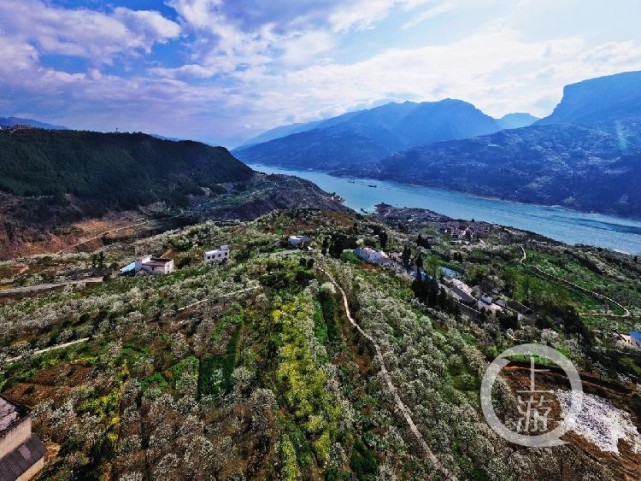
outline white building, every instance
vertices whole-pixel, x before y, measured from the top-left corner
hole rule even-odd
[[[295,247],[299,247],[302,244],[311,242],[311,238],[307,236],[303,235],[301,236],[297,235],[293,235],[288,237],[288,242],[291,246]]]
[[[30,413],[27,409],[16,405],[0,397],[0,480],[25,481],[32,479],[44,466],[44,456],[47,449],[38,436],[32,433],[32,422]]]
[[[136,258],[134,270],[136,273],[143,272],[154,275],[163,275],[171,273],[174,271],[174,261],[170,259],[155,258],[150,255],[147,256]]]
[[[230,251],[229,246],[225,245],[215,250],[207,251],[204,254],[204,261],[206,264],[221,263],[229,259]]]
[[[363,248],[358,248],[353,251],[358,257],[364,261],[372,264],[383,265],[390,263],[391,261],[389,257],[386,253],[382,251],[378,251],[369,247]]]

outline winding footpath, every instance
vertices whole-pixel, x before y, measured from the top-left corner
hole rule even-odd
[[[64,247],[64,248],[56,252],[57,256],[63,254],[68,251],[70,251],[80,246],[88,243],[102,238],[107,235],[140,226],[148,224],[155,221],[157,219],[147,219],[147,220],[129,224],[119,227],[107,230],[100,233],[89,238],[80,241],[72,245]],[[184,214],[181,208],[181,213],[162,219],[163,220],[167,220],[177,218],[185,215]]]
[[[34,351],[31,355],[31,357],[37,356],[54,350],[61,349],[69,347],[89,341],[92,338],[87,337],[57,345],[42,349]],[[21,356],[17,356],[6,360],[7,363],[12,363],[21,360],[26,356],[22,355]]]
[[[457,478],[445,467],[431,450],[412,419],[410,410],[406,406],[401,399],[384,362],[382,351],[377,342],[370,335],[366,333],[354,319],[351,314],[346,293],[343,289],[334,279],[329,272],[324,269],[319,267],[319,268],[329,279],[332,283],[340,292],[342,296],[344,308],[348,319],[354,328],[366,339],[374,346],[378,363],[379,361],[381,373],[385,379],[385,383],[389,392],[392,396],[397,407],[403,416],[411,432],[417,440],[423,451],[434,467],[440,471],[446,479],[453,481],[457,481]]]
[[[590,312],[586,314],[605,317],[613,319],[627,319],[633,317],[629,309],[606,295],[587,289],[567,280],[548,273],[535,266],[527,266],[528,269],[541,276],[573,288],[598,300],[605,300],[618,307],[625,313],[623,314],[614,314],[594,312]],[[527,253],[522,245],[523,256],[519,263],[524,264],[527,259]]]
[[[261,289],[261,286],[253,286],[251,287],[232,292],[221,295],[214,299],[210,298],[206,298],[177,309],[177,312],[183,312],[187,310],[207,302],[238,295],[256,290]]]
[[[52,290],[58,288],[62,288],[68,286],[80,286],[90,284],[98,284],[103,282],[103,277],[93,277],[72,281],[67,281],[59,283],[51,283],[39,284],[31,286],[25,286],[6,289],[0,289],[0,296],[10,296],[20,294],[24,294],[42,291]]]

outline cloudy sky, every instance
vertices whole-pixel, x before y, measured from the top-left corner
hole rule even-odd
[[[467,100],[494,117],[520,110],[543,116],[549,113],[560,99],[563,85],[588,78],[641,68],[641,30],[638,25],[638,0],[111,0],[0,0],[0,116],[23,116],[79,128],[97,130],[145,131],[173,137],[193,138],[231,147],[259,132],[275,126],[329,116],[390,101],[431,101],[449,97]]]

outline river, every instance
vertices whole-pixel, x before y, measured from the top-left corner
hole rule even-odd
[[[294,175],[312,181],[324,190],[330,192],[335,192],[345,199],[345,205],[359,211],[364,210],[372,213],[376,204],[383,202],[399,207],[411,207],[424,208],[457,219],[475,219],[531,231],[568,244],[586,244],[634,254],[641,254],[641,220],[600,214],[579,212],[561,207],[519,203],[479,197],[458,192],[370,179],[334,177],[322,172],[293,170],[261,165],[250,165],[259,172]]]

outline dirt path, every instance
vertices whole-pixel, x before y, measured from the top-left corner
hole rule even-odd
[[[403,416],[410,430],[417,440],[423,451],[432,464],[449,480],[456,481],[457,479],[440,461],[431,450],[412,419],[410,410],[406,406],[401,399],[384,362],[382,351],[377,342],[370,335],[366,333],[354,319],[351,314],[346,294],[342,287],[336,282],[329,272],[322,268],[318,268],[324,273],[340,292],[342,296],[344,308],[348,319],[354,328],[366,339],[374,346],[377,360],[381,367],[381,373],[385,379],[385,383],[389,392],[393,397],[396,406]]]
[[[260,285],[251,287],[232,292],[222,295],[217,298],[224,298],[249,292],[260,289],[261,287]],[[186,306],[179,308],[176,312],[183,312],[187,310],[202,304],[215,299],[206,298],[195,302]]]
[[[70,281],[59,283],[49,283],[6,289],[0,290],[0,296],[8,296],[16,294],[22,294],[41,291],[44,291],[67,286],[74,285],[79,285],[87,283],[90,284],[103,283],[103,277],[94,277],[75,281]]]
[[[32,353],[32,356],[37,356],[57,349],[61,349],[82,343],[86,342],[91,338],[88,337],[84,338],[53,346],[43,349],[37,350]],[[13,362],[21,360],[25,356],[18,356],[7,360],[6,362]]]
[[[549,279],[568,286],[589,295],[595,299],[608,301],[624,311],[623,315],[605,313],[591,312],[586,314],[597,316],[602,316],[610,318],[616,318],[625,319],[633,317],[628,309],[616,301],[607,296],[597,292],[589,290],[567,280],[548,273],[535,266],[527,266],[527,268],[537,274]],[[523,246],[521,246],[523,253],[523,257],[520,262],[522,265],[527,259],[527,255]]]
[[[154,219],[150,219],[143,221],[139,222],[108,230],[100,233],[87,239],[85,239],[74,244],[66,247],[55,253],[57,254],[62,254],[65,252],[76,248],[87,243],[97,240],[109,234],[121,231],[148,224],[154,221]],[[172,219],[183,216],[182,210],[181,213],[164,219],[162,220],[167,220]]]

